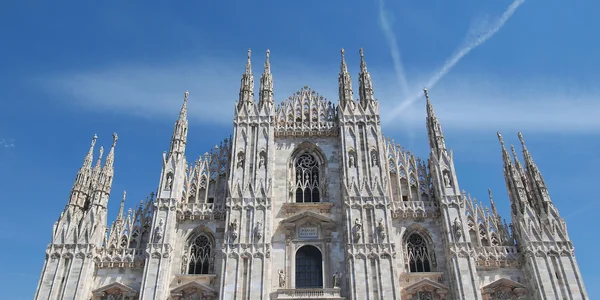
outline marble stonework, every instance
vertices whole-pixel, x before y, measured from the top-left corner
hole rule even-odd
[[[102,165],[103,148],[95,161],[96,135],[77,175],[65,209],[54,226],[35,299],[175,299],[179,300],[246,299],[419,299],[588,299],[564,220],[552,203],[544,181],[521,135],[523,163],[513,148],[507,149],[499,133],[505,178],[511,204],[511,224],[502,221],[491,193],[488,207],[460,190],[452,153],[447,147],[441,126],[425,89],[430,155],[422,160],[382,134],[379,103],[374,97],[372,81],[361,49],[357,101],[342,49],[338,101],[333,103],[306,86],[276,106],[268,51],[260,81],[259,95],[255,95],[250,50],[235,108],[232,135],[193,162],[187,160],[187,92],[167,151],[163,155],[159,187],[137,206],[125,211],[125,192],[115,221],[107,226],[107,204],[111,191],[117,134]]]

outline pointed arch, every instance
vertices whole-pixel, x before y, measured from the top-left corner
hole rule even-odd
[[[216,245],[214,236],[209,229],[202,225],[197,227],[187,236],[185,249],[182,269],[183,273],[198,275],[199,274],[212,274],[214,270],[215,244]]]
[[[309,142],[302,142],[292,153],[289,160],[289,181],[291,185],[290,190],[290,197],[293,202],[302,203],[321,202],[326,193],[326,181],[327,159],[323,152],[316,144]]]
[[[415,224],[407,229],[404,234],[403,239],[404,250],[406,267],[406,271],[411,273],[418,272],[433,272],[437,266],[435,257],[433,240],[427,230],[423,226]]]

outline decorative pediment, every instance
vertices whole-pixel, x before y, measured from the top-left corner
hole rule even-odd
[[[482,288],[482,293],[485,300],[514,299],[525,299],[523,298],[526,294],[526,287],[522,284],[505,278],[501,278],[487,285]]]
[[[444,285],[438,282],[425,278],[424,278],[404,288],[404,292],[407,296],[411,298],[414,296],[422,294],[426,294],[430,295],[430,298],[424,298],[427,299],[445,299],[449,293],[449,289]]]
[[[212,296],[216,296],[217,292],[210,287],[204,284],[200,283],[196,281],[192,281],[177,287],[171,290],[170,294],[172,298],[176,300],[199,299],[204,299],[201,297]]]
[[[134,297],[138,294],[136,290],[126,285],[119,282],[114,282],[109,284],[92,291],[93,296],[98,297],[103,297],[109,295],[119,296],[123,297]],[[116,299],[120,299],[122,298],[114,298]],[[123,298],[124,300],[128,298]]]
[[[326,236],[330,235],[337,225],[335,221],[329,218],[310,211],[306,211],[285,219],[280,222],[285,229],[286,236],[289,238],[294,237],[300,237],[304,234],[309,238],[318,238],[319,231]]]

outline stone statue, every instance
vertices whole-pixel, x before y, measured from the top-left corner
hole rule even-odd
[[[385,227],[383,223],[383,219],[380,218],[378,221],[377,229],[380,236],[382,240],[385,239],[386,235],[385,231]]]
[[[349,167],[355,167],[354,155],[352,154],[350,154],[349,157]]]
[[[232,242],[236,240],[237,238],[237,227],[238,229],[237,219],[234,219],[234,221],[230,223],[229,228],[229,232],[231,239]]]
[[[264,167],[265,163],[265,159],[264,154],[261,153],[259,160],[259,168],[260,168]]]
[[[245,156],[243,152],[239,152],[238,155],[237,169],[238,168],[242,168],[244,167],[244,163],[245,157],[243,156]]]
[[[155,243],[159,243],[161,240],[163,236],[164,219],[162,217],[159,221],[159,223],[155,229],[154,240]]]
[[[462,234],[462,229],[461,231],[462,224],[458,218],[457,216],[454,220],[454,224],[453,224],[457,239],[457,240],[461,238]]]
[[[445,187],[451,187],[451,184],[449,176],[447,172],[444,172],[443,178]]]
[[[166,181],[165,190],[170,191],[172,188],[173,177],[172,173],[168,173],[166,179]]]
[[[358,218],[355,219],[355,224],[353,230],[353,237],[355,241],[356,242],[358,242],[360,240],[361,236],[361,232],[360,232],[362,228],[362,224]]]
[[[262,235],[262,225],[260,221],[257,221],[254,230],[254,235],[255,239],[257,242],[261,239]]]
[[[284,286],[285,288],[286,278],[284,271],[281,269],[278,270],[279,278],[279,287],[283,288]]]
[[[336,271],[333,275],[333,288],[338,287],[340,286],[340,282],[341,274],[339,271]]]

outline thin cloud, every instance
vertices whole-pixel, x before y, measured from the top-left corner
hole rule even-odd
[[[181,105],[184,90],[190,91],[189,115],[191,121],[230,126],[239,89],[239,81],[244,65],[234,65],[228,60],[210,62],[202,62],[184,65],[172,65],[168,67],[123,66],[96,71],[85,71],[62,74],[50,74],[41,82],[53,98],[67,101],[68,106],[77,105],[85,109],[114,111],[122,114],[174,120]],[[600,120],[596,115],[600,108],[600,90],[591,90],[591,85],[579,82],[573,83],[561,79],[554,82],[529,78],[525,79],[487,78],[482,73],[462,77],[458,75],[440,85],[430,93],[437,114],[445,128],[455,128],[465,132],[484,130],[521,130],[529,132],[600,132]],[[330,72],[320,72],[315,66],[284,65],[272,59],[276,102],[278,103],[305,85],[309,86],[330,100],[337,99],[337,69],[333,68]],[[393,100],[397,94],[397,83],[389,80],[394,75],[384,71],[373,69],[371,71],[376,88],[375,93],[381,104],[381,112],[390,111],[397,105]],[[383,119],[388,121],[390,131],[400,128],[414,128],[418,131],[424,128],[425,109],[424,104],[409,107],[392,119],[384,115]],[[255,77],[259,77],[263,68],[254,68]]]
[[[14,139],[0,139],[0,148],[4,148],[8,149],[11,148],[15,148],[15,143]]]
[[[379,0],[378,13],[381,28],[385,36],[387,42],[390,48],[390,52],[394,64],[394,68],[400,87],[401,96],[407,96],[409,91],[406,73],[401,59],[401,55],[400,51],[398,47],[396,35],[392,29],[392,23],[390,19],[394,16],[385,8],[385,4],[383,0]]]
[[[425,86],[430,89],[434,87],[461,59],[474,49],[488,40],[496,34],[514,14],[520,5],[521,6],[526,0],[514,0],[501,17],[492,23],[480,23],[480,26],[471,27],[469,31],[465,42],[454,55],[450,57],[438,72],[437,72],[426,82]],[[416,92],[409,97],[409,98],[393,109],[388,116],[388,120],[391,120],[401,113],[418,100],[421,95],[421,92]],[[481,24],[486,24],[482,28]]]

